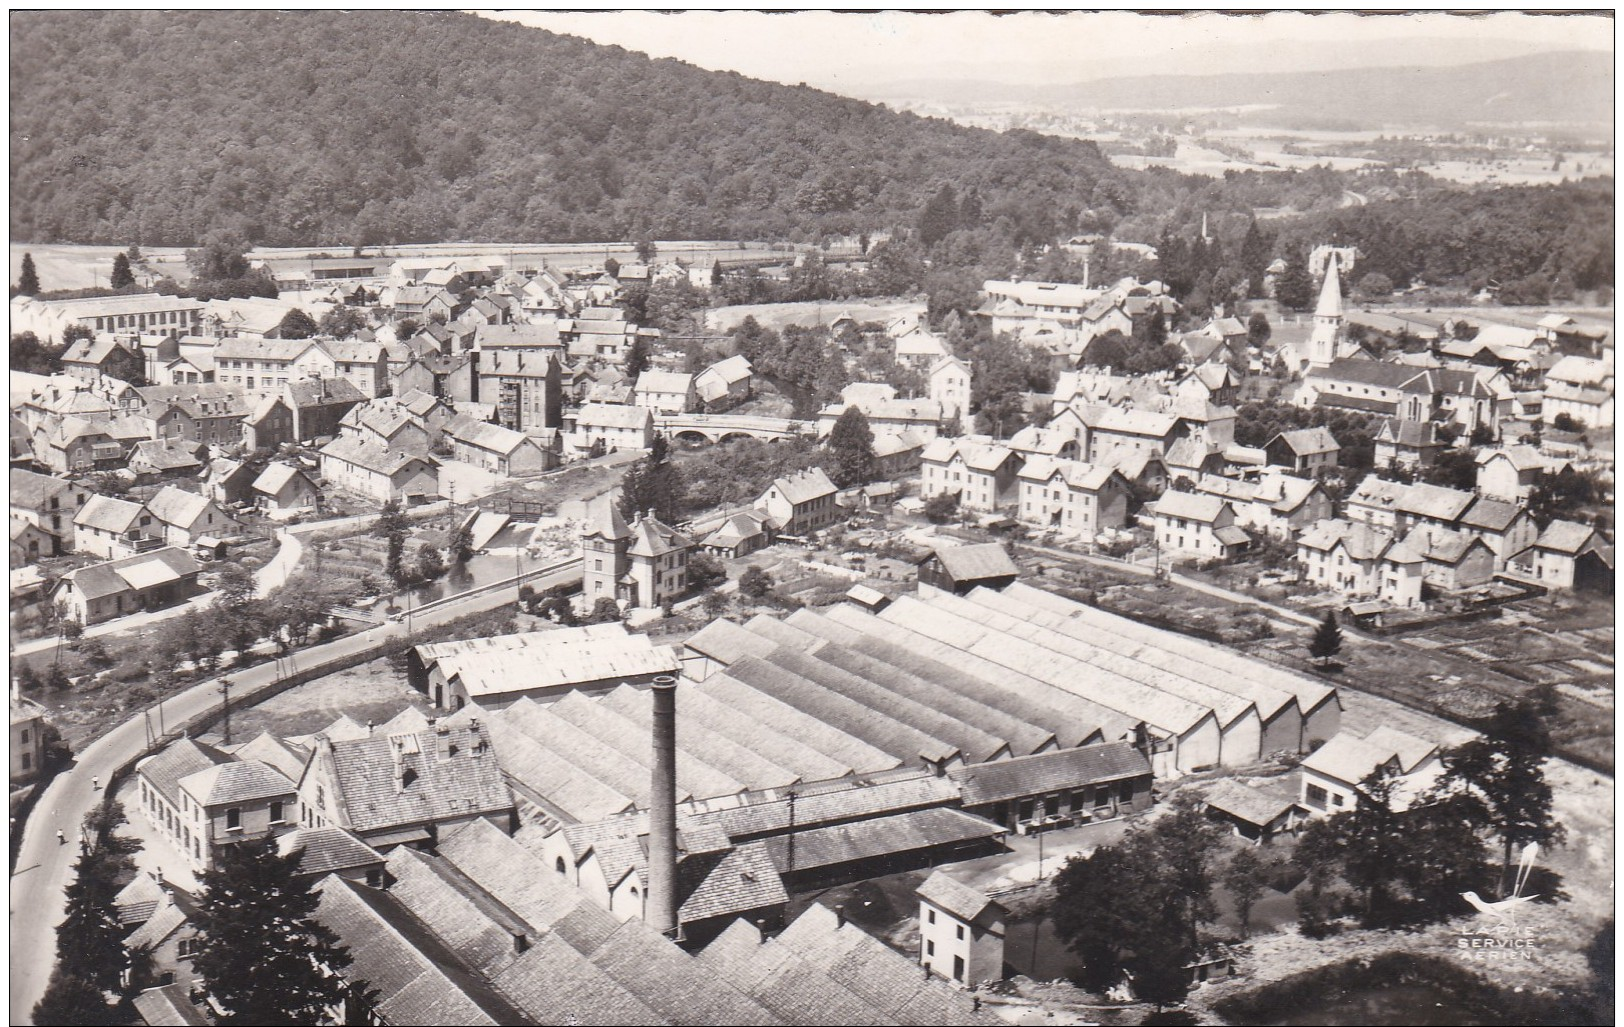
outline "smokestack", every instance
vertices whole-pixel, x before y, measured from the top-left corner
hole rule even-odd
[[[676,763],[675,708],[676,678],[662,674],[652,682],[653,761],[651,773],[649,871],[647,922],[659,932],[673,937],[678,927],[676,885]]]

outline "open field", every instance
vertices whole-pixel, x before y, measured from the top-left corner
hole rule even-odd
[[[435,243],[369,248],[367,255],[383,266],[398,258],[444,257],[481,254],[503,257],[512,266],[533,262],[526,257],[560,267],[601,263],[610,256],[624,263],[636,260],[636,248],[630,241],[539,244],[535,243]],[[9,282],[18,279],[23,253],[31,253],[44,291],[107,286],[113,258],[126,247],[47,243],[13,243],[10,247]],[[658,259],[694,261],[757,259],[777,251],[766,242],[684,241],[655,242]],[[298,260],[315,256],[349,256],[352,247],[337,243],[329,246],[286,248],[255,248],[248,253],[250,259]],[[184,247],[142,247],[143,256],[156,276],[169,275],[185,281]],[[788,258],[792,246],[781,246]],[[137,280],[144,283],[146,277],[138,273]]]

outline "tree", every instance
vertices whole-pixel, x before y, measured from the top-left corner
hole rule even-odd
[[[1250,316],[1247,323],[1247,345],[1262,349],[1272,335],[1272,330],[1267,318],[1262,311],[1254,311]]]
[[[128,1023],[129,1019],[108,1003],[103,990],[81,976],[67,971],[59,964],[53,971],[46,990],[31,1012],[31,1022],[36,1024],[81,1025],[88,1027],[111,1027]]]
[[[758,601],[764,598],[771,590],[774,583],[771,575],[760,567],[752,565],[743,572],[738,582],[738,589],[741,595],[747,598]]]
[[[1275,296],[1281,305],[1296,310],[1305,309],[1315,302],[1314,283],[1305,263],[1300,257],[1294,256],[1288,262],[1287,266],[1277,277],[1275,283]]]
[[[1125,845],[1100,846],[1089,858],[1073,857],[1066,862],[1055,879],[1055,898],[1050,910],[1056,935],[1083,960],[1078,982],[1090,991],[1103,991],[1121,980],[1123,966],[1141,924],[1150,916],[1141,868],[1132,864],[1132,855]]]
[[[1514,852],[1530,843],[1559,844],[1565,837],[1565,828],[1554,818],[1552,790],[1542,770],[1552,750],[1547,724],[1530,702],[1498,703],[1482,735],[1444,753],[1445,781],[1465,790],[1483,803],[1487,819],[1502,844],[1503,868],[1499,891],[1504,896]]]
[[[365,314],[355,307],[343,304],[333,304],[323,314],[318,323],[319,334],[341,339],[351,337],[367,327],[368,320]]]
[[[1583,430],[1585,426],[1570,414],[1566,412],[1562,412],[1555,415],[1551,423],[1554,430],[1565,432],[1578,432]]]
[[[129,258],[123,251],[115,254],[109,279],[110,287],[116,289],[123,288],[135,284],[135,278],[130,266]]]
[[[618,272],[621,266],[619,261],[612,256],[605,259],[603,265],[605,273],[611,277],[618,277]]]
[[[696,591],[702,591],[726,580],[726,572],[715,556],[706,551],[695,551],[690,555],[687,568],[689,586]]]
[[[346,987],[339,975],[353,960],[334,932],[314,918],[320,898],[313,890],[315,878],[297,876],[300,849],[281,856],[273,839],[266,837],[221,848],[214,867],[203,871],[195,919],[203,942],[193,964],[212,998],[228,1012],[223,1022],[250,1025],[324,1023],[329,1008],[343,1003]]]
[[[10,370],[45,375],[51,375],[61,372],[60,353],[45,347],[32,331],[12,335],[10,341]]]
[[[960,497],[958,492],[943,492],[937,494],[926,501],[922,509],[923,513],[930,522],[936,524],[945,524],[957,517]]]
[[[1343,641],[1343,637],[1334,612],[1328,609],[1324,618],[1315,631],[1309,646],[1309,655],[1323,667],[1330,660],[1340,653]]]
[[[1391,295],[1394,287],[1390,278],[1386,275],[1379,272],[1372,272],[1361,277],[1356,289],[1361,295],[1374,298],[1383,298]]]
[[[300,308],[293,308],[286,313],[279,323],[277,330],[280,338],[293,340],[310,338],[318,333],[318,326],[314,320]]]
[[[465,521],[456,528],[448,542],[447,549],[452,561],[458,564],[465,564],[474,554],[470,523]]]
[[[866,415],[857,405],[853,404],[847,406],[832,428],[827,444],[834,465],[832,477],[835,485],[842,489],[867,484],[875,478],[874,436]]]
[[[1243,935],[1249,935],[1249,919],[1252,908],[1262,896],[1267,885],[1268,866],[1258,855],[1253,847],[1247,846],[1237,851],[1225,865],[1222,876],[1223,883],[1234,903]]]
[[[648,365],[650,356],[648,339],[639,334],[634,340],[627,354],[625,366],[625,373],[628,378],[634,379],[641,375]]]
[[[683,500],[683,476],[680,468],[662,459],[656,460],[657,454],[651,451],[651,455],[638,461],[630,467],[622,479],[618,508],[622,516],[629,521],[651,510],[659,520],[673,522],[679,519]]]
[[[440,549],[424,543],[418,550],[414,568],[416,576],[423,581],[432,581],[437,579],[445,573],[446,567],[445,559]]]
[[[394,499],[385,504],[370,532],[372,536],[383,538],[387,541],[386,564],[386,573],[398,583],[401,579],[403,554],[406,541],[411,532],[410,521]]]
[[[586,619],[586,624],[610,623],[622,620],[622,614],[617,602],[612,598],[605,596],[599,598],[592,607]]]
[[[82,324],[74,323],[65,327],[62,333],[61,344],[64,350],[70,347],[76,342],[82,340],[94,340],[95,334],[92,329]]]
[[[34,262],[30,253],[25,253],[22,260],[20,274],[17,286],[17,292],[21,295],[33,297],[40,293],[40,284]]]
[[[106,991],[116,990],[125,961],[124,934],[113,901],[118,889],[114,882],[114,868],[105,855],[92,848],[85,848],[74,865],[74,879],[67,887],[64,919],[57,933],[57,958],[64,971]]]
[[[639,261],[646,264],[651,263],[655,260],[658,251],[656,245],[652,240],[645,238],[636,243],[635,248]]]
[[[217,594],[216,604],[218,608],[235,612],[239,611],[255,597],[256,585],[252,571],[241,563],[235,562],[226,562],[219,565],[215,583],[215,590]]]

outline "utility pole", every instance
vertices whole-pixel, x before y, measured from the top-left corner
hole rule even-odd
[[[222,726],[223,744],[231,745],[230,704],[230,697],[229,693],[231,684],[230,676],[223,676],[220,680],[220,691],[223,697],[223,722]]]

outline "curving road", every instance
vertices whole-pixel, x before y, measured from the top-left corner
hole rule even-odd
[[[40,797],[26,825],[11,884],[10,983],[10,1024],[29,1024],[32,1006],[42,997],[54,962],[56,929],[64,915],[66,887],[77,851],[76,837],[80,823],[101,795],[90,787],[92,777],[106,784],[115,770],[148,746],[146,717],[138,714],[98,739],[78,755],[74,767],[58,775]],[[305,671],[381,647],[390,638],[406,635],[405,624],[393,622],[295,653],[288,657],[229,674],[237,701],[252,701],[255,688],[264,688],[281,679],[284,671]],[[435,626],[461,616],[497,608],[514,599],[512,580],[470,592],[413,615],[414,628]],[[217,679],[204,682],[162,703],[164,724],[174,726],[205,712],[221,702]],[[538,591],[579,578],[579,567],[573,561],[567,566],[528,580]],[[59,844],[54,835],[59,828],[68,838],[68,844]]]

